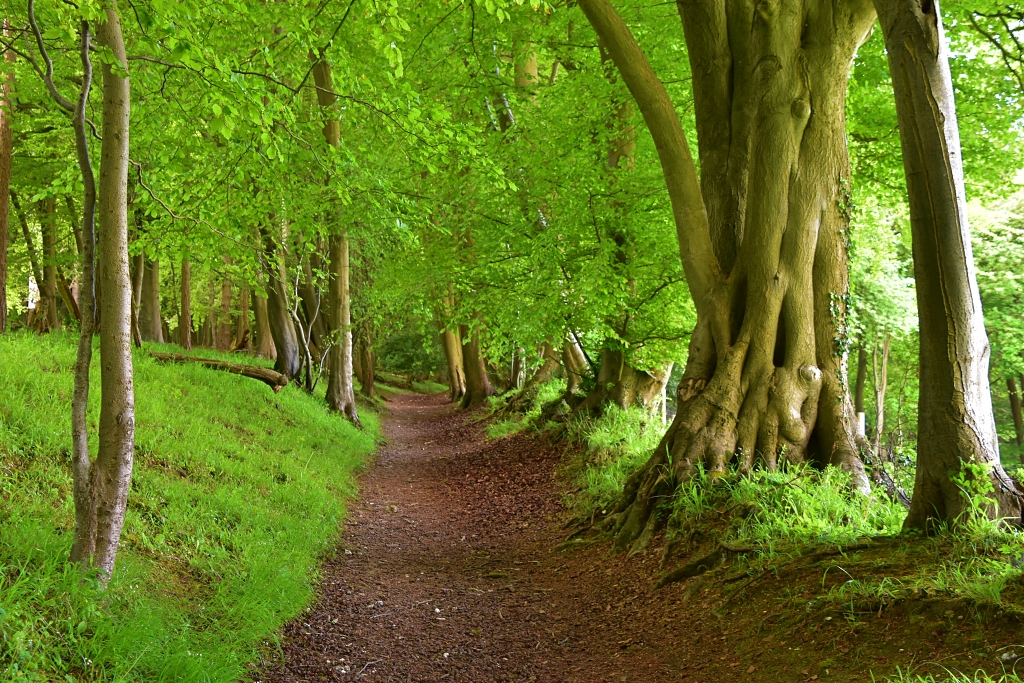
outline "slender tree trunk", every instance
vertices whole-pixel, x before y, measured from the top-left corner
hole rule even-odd
[[[357,357],[359,361],[360,369],[358,375],[361,385],[361,393],[367,397],[372,397],[374,393],[376,355],[374,347],[374,337],[370,321],[364,321],[361,334],[359,340]]]
[[[329,288],[330,327],[341,336],[337,343],[331,347],[329,354],[329,375],[326,399],[330,408],[344,415],[357,426],[360,426],[355,400],[352,378],[352,337],[349,298],[349,252],[347,235],[329,237],[331,280]]]
[[[93,551],[78,557],[82,562],[91,561],[107,579],[112,575],[125,514],[132,469],[135,419],[130,329],[131,288],[129,280],[127,194],[130,92],[128,79],[121,77],[108,63],[102,66],[103,86],[102,140],[98,202],[100,264],[100,277],[104,291],[100,341],[102,393],[99,418],[98,453],[88,479],[95,520],[94,542],[84,544]],[[116,5],[112,3],[105,8],[106,21],[98,26],[97,37],[100,44],[110,50],[114,58],[120,62],[119,72],[128,67]]]
[[[946,44],[938,4],[930,0],[876,0],[892,77],[910,208],[914,266],[920,326],[920,370],[918,459],[912,503],[903,527],[930,529],[937,523],[956,524],[968,506],[968,497],[951,478],[951,473],[973,478],[987,478],[995,489],[987,512],[991,517],[1017,521],[1021,516],[1020,496],[1001,465],[988,381],[989,348],[975,274],[969,230],[957,119]]]
[[[12,105],[11,95],[13,78],[13,73],[3,75],[0,79],[0,335],[7,331],[7,259],[9,236],[9,193],[12,167],[13,137],[11,125]],[[3,33],[5,40],[10,40],[9,21],[6,17],[3,21]],[[15,53],[10,50],[4,50],[4,60],[12,63],[15,59]]]
[[[142,337],[139,325],[139,316],[141,311],[142,291],[144,278],[145,258],[141,253],[131,258],[132,296],[132,307],[131,316],[132,338],[136,345],[141,347]]]
[[[47,308],[45,296],[42,271],[40,265],[36,246],[29,227],[26,215],[15,192],[12,188],[9,193],[11,202],[18,216],[30,263],[33,279],[36,284],[40,297],[35,306],[35,314],[38,325],[40,314],[43,315],[41,331],[45,328],[45,312]]]
[[[255,333],[256,337],[256,352],[259,356],[270,359],[276,359],[277,354],[269,323],[268,314],[268,306],[267,299],[258,295],[254,295],[254,310],[256,325]]]
[[[55,199],[51,197],[39,203],[39,211],[42,230],[43,252],[43,289],[45,293],[47,326],[50,331],[58,331],[61,327],[61,323],[57,308],[58,295],[56,269],[56,229],[56,206]]]
[[[466,392],[461,401],[462,408],[472,408],[480,405],[495,393],[487,374],[485,362],[481,352],[479,340],[479,333],[474,329],[471,334],[468,326],[460,325],[460,336],[462,340],[462,354],[466,379]]]
[[[81,257],[84,253],[84,240],[80,223],[80,216],[76,211],[73,198],[70,194],[65,196],[67,210],[69,215],[69,221],[71,225],[76,245],[77,254]]]
[[[232,345],[231,304],[232,297],[231,284],[230,280],[224,279],[221,286],[221,292],[220,313],[218,318],[217,341],[216,345],[219,350],[226,351],[230,349]]]
[[[79,295],[81,318],[81,326],[76,358],[72,407],[72,459],[73,493],[76,520],[73,544],[69,560],[84,565],[90,564],[96,548],[97,508],[92,480],[93,468],[89,453],[87,411],[90,386],[90,370],[93,348],[93,339],[97,316],[96,303],[96,235],[95,224],[96,194],[95,179],[89,151],[86,115],[92,81],[92,67],[90,59],[90,34],[88,22],[82,21],[80,25],[80,58],[83,68],[82,88],[73,115],[77,159],[83,182],[82,247],[82,280]]]
[[[1006,381],[1012,417],[1015,429],[1016,443],[1019,446],[1024,445],[1024,416],[1022,413],[1021,399],[1013,376],[1007,377]]]
[[[268,280],[267,287],[268,296],[267,305],[268,322],[276,353],[275,370],[289,378],[294,378],[300,369],[299,344],[296,329],[290,312],[284,256],[276,238],[267,227],[261,226],[260,230],[264,243],[266,267]]]
[[[144,258],[140,305],[138,319],[138,324],[140,335],[143,341],[163,343],[162,320],[160,306],[160,266],[159,259],[148,260]]]
[[[181,283],[179,329],[179,343],[185,350],[191,350],[193,345],[192,338],[191,286],[191,264],[188,256],[183,256],[181,264]]]
[[[251,347],[250,306],[249,305],[250,295],[248,287],[243,287],[240,292],[239,299],[239,315],[238,319],[236,340],[233,346],[233,350],[247,350]]]
[[[867,353],[863,343],[858,346],[858,353],[857,370],[854,397],[855,412],[857,417],[857,437],[862,439],[866,437],[865,389],[867,358]]]
[[[881,458],[883,453],[882,438],[884,433],[885,413],[885,398],[887,386],[888,363],[890,347],[890,337],[887,333],[882,343],[881,366],[879,370],[878,347],[877,339],[874,347],[872,360],[873,364],[873,378],[875,398],[875,410],[876,416],[874,428],[874,433],[871,444],[876,456]]]
[[[329,356],[329,378],[327,401],[331,408],[346,415],[354,424],[359,425],[352,385],[352,334],[350,326],[349,258],[349,243],[347,233],[338,236],[332,235],[329,242],[332,280],[330,287],[330,330],[341,333],[341,340],[330,349]],[[325,113],[323,131],[326,143],[335,148],[340,147],[340,125],[333,106],[337,98],[333,91],[332,77],[330,64],[321,56],[314,65],[313,72],[319,105]]]

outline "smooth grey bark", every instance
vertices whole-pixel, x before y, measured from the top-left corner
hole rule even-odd
[[[328,355],[329,373],[326,401],[331,409],[344,415],[357,426],[360,426],[352,379],[352,336],[349,297],[349,245],[347,235],[331,235],[329,242],[331,278],[329,289],[330,328],[340,338],[331,348]]]
[[[276,359],[276,350],[270,328],[268,316],[268,303],[266,298],[256,294],[254,298],[255,336],[256,354],[262,357],[270,359]]]
[[[468,325],[459,325],[461,346],[466,382],[466,391],[461,402],[461,407],[465,409],[477,407],[485,402],[488,397],[492,396],[495,392],[488,377],[484,360],[480,347],[479,334],[475,328],[471,331]]]
[[[107,63],[102,66],[103,91],[101,160],[98,199],[100,279],[105,293],[101,303],[103,324],[100,334],[101,396],[97,458],[89,463],[84,418],[84,402],[77,405],[75,436],[82,441],[76,448],[74,463],[76,515],[76,533],[71,560],[97,567],[104,582],[112,576],[125,515],[133,462],[135,415],[130,333],[131,291],[129,276],[127,194],[130,105],[129,80],[118,73],[127,71],[127,63],[116,3],[111,3],[104,10],[106,21],[97,27],[98,44],[108,48],[120,65],[117,73]],[[91,172],[82,167],[86,180],[86,211],[84,223],[87,234],[92,221],[90,191]],[[85,99],[83,95],[75,120],[84,135]],[[79,161],[88,161],[86,141],[79,139],[80,151],[86,149]],[[83,63],[88,63],[88,40],[83,38]],[[76,394],[79,387],[77,373],[88,373],[88,366],[76,368]],[[83,339],[88,317],[83,309]]]
[[[446,328],[444,323],[439,318],[435,322],[438,328],[440,342],[446,359],[447,373],[449,388],[449,402],[459,402],[465,394],[466,388],[462,352],[462,347],[455,332]]]
[[[61,321],[57,311],[58,290],[57,286],[56,245],[56,201],[52,197],[39,202],[39,212],[42,231],[43,255],[43,280],[42,287],[46,301],[46,312],[47,326],[50,331],[58,331],[61,327]]]
[[[264,259],[267,278],[267,319],[276,354],[274,369],[290,379],[295,377],[300,368],[299,345],[297,333],[290,313],[286,273],[283,252],[276,237],[267,226],[261,226],[260,231],[264,246]]]
[[[875,400],[875,417],[874,432],[871,444],[876,456],[881,457],[883,452],[882,439],[884,434],[885,414],[885,398],[887,387],[889,353],[891,341],[890,337],[887,333],[883,340],[881,348],[881,362],[879,366],[879,346],[876,339],[872,358],[873,368],[873,377]]]
[[[11,97],[13,74],[0,77],[0,335],[7,331],[7,259],[9,239],[9,193],[11,176],[13,148],[12,115],[12,101]],[[6,17],[3,21],[3,33],[5,40],[10,40],[9,21]],[[4,50],[4,61],[13,62],[15,58],[14,51]]]
[[[332,333],[341,336],[328,352],[329,376],[326,399],[330,408],[343,414],[356,425],[360,425],[355,400],[352,377],[353,372],[350,287],[349,240],[346,232],[332,234],[329,239],[331,281],[329,285],[329,325]],[[313,68],[318,103],[324,114],[323,134],[327,145],[336,148],[340,146],[340,125],[333,107],[337,98],[333,91],[331,67],[323,56],[319,56]],[[331,213],[336,222],[340,217],[339,212],[335,209]],[[342,229],[336,225],[335,230]]]
[[[217,336],[217,340],[216,345],[219,350],[226,351],[232,348],[231,302],[232,300],[232,288],[230,280],[225,278],[222,282],[221,287],[221,291],[220,312],[218,317]]]
[[[1021,399],[1014,378],[1011,376],[1006,378],[1006,382],[1011,409],[1011,413],[1014,424],[1015,432],[1015,441],[1018,446],[1024,444],[1024,415],[1022,411]]]
[[[144,259],[143,278],[138,319],[138,328],[143,341],[163,343],[162,319],[160,308],[160,266],[159,259]]]
[[[867,360],[867,350],[862,342],[858,347],[857,373],[856,375],[854,395],[854,408],[857,418],[857,437],[862,439],[866,437],[865,412],[865,391]]]
[[[179,325],[179,343],[185,350],[191,350],[193,346],[192,333],[191,288],[191,263],[188,256],[184,256],[181,261],[180,276],[181,283]]]
[[[918,457],[913,498],[903,527],[931,530],[939,523],[956,524],[971,504],[967,494],[951,479],[951,473],[987,479],[995,489],[985,512],[991,517],[1015,521],[1021,518],[1021,498],[1001,465],[988,381],[989,347],[976,279],[969,231],[958,126],[946,44],[939,6],[934,0],[874,0],[884,35],[894,93],[910,208],[915,280],[920,324],[918,431]]]

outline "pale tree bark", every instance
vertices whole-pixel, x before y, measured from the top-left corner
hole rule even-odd
[[[588,365],[585,357],[578,343],[573,339],[571,334],[568,334],[563,344],[562,357],[562,363],[565,370],[567,381],[567,394],[573,394],[578,389],[583,377],[588,373]]]
[[[144,255],[140,253],[131,258],[132,300],[132,317],[131,321],[132,329],[132,336],[137,346],[141,346],[142,338],[139,328],[139,316],[141,311],[142,293],[144,277],[145,259]]]
[[[264,246],[264,259],[267,278],[267,319],[276,355],[274,369],[290,379],[295,377],[300,367],[298,336],[290,313],[288,291],[284,253],[277,236],[271,232],[272,228],[260,225],[260,232]]]
[[[1014,378],[1011,376],[1006,378],[1006,382],[1012,417],[1014,423],[1015,433],[1015,441],[1018,446],[1024,445],[1024,415],[1022,411],[1021,399]]]
[[[862,439],[866,437],[865,389],[867,368],[867,352],[863,342],[858,347],[858,353],[857,370],[854,394],[854,408],[857,420],[857,437]]]
[[[989,349],[975,273],[969,230],[958,127],[945,38],[938,4],[932,0],[876,0],[892,77],[910,208],[915,278],[920,326],[918,432],[918,457],[913,498],[904,528],[932,529],[937,523],[956,524],[968,508],[969,496],[951,478],[951,473],[987,479],[995,489],[985,512],[993,518],[1020,520],[1022,500],[1000,462],[988,377]]]
[[[237,324],[235,341],[232,345],[232,350],[246,350],[252,347],[251,338],[250,315],[250,292],[248,287],[243,287],[240,292],[239,297],[239,315]]]
[[[57,308],[58,291],[57,287],[56,218],[56,201],[52,197],[39,202],[39,212],[42,231],[43,253],[43,289],[46,302],[46,312],[47,326],[50,331],[58,331],[61,327],[61,322]]]
[[[329,286],[330,326],[338,334],[340,339],[329,350],[329,375],[326,399],[330,408],[344,415],[357,426],[360,426],[355,400],[352,378],[352,337],[349,300],[349,252],[347,235],[329,237],[331,280]]]
[[[0,77],[0,335],[7,331],[7,258],[9,238],[9,193],[12,167],[13,137],[11,122],[13,107],[11,96],[13,81],[13,74]],[[10,40],[9,21],[6,17],[3,21],[3,33],[5,40]],[[4,49],[4,60],[9,63],[15,60],[15,52]]]
[[[731,461],[742,474],[759,462],[772,469],[782,460],[836,465],[850,473],[853,487],[867,491],[868,480],[857,452],[853,406],[847,385],[845,356],[836,340],[846,336],[843,298],[847,290],[845,235],[848,224],[846,201],[849,173],[845,126],[845,91],[854,56],[873,24],[874,12],[868,1],[854,0],[839,7],[825,0],[785,0],[769,8],[734,1],[685,0],[679,4],[691,66],[701,170],[700,178],[672,102],[631,33],[607,0],[581,0],[580,4],[634,98],[654,139],[673,210],[682,263],[698,317],[678,395],[678,414],[650,460],[629,479],[619,502],[597,528],[612,532],[616,549],[643,549],[652,538],[662,517],[652,514],[656,503],[703,467],[712,477],[724,476]]]
[[[268,303],[266,298],[255,294],[254,299],[254,307],[256,347],[256,352],[259,356],[270,359],[276,359],[277,354],[273,338],[270,327],[268,315]]]
[[[484,403],[488,397],[493,396],[495,392],[487,374],[485,361],[480,347],[479,332],[477,328],[470,329],[469,325],[459,325],[459,331],[466,382],[466,391],[461,402],[462,408],[466,409],[475,407]]]
[[[42,271],[35,242],[30,229],[26,215],[14,190],[12,188],[9,192],[11,202],[18,216],[29,259],[33,279],[36,284],[40,297],[31,313],[34,325],[38,331],[43,332],[48,330],[47,315],[48,304],[45,295],[45,289]]]
[[[217,340],[216,345],[219,350],[226,351],[230,349],[232,345],[231,307],[232,295],[232,289],[230,280],[224,279],[221,285],[221,291],[220,312],[218,319]]]
[[[446,327],[439,318],[435,322],[438,328],[440,341],[446,360],[449,389],[449,401],[454,402],[460,402],[466,391],[465,376],[462,354],[462,348],[456,333]]]
[[[179,343],[185,350],[191,350],[193,345],[192,336],[191,287],[191,263],[188,256],[183,256],[181,261],[180,276],[181,281],[179,327]]]
[[[142,289],[138,320],[138,327],[142,341],[164,343],[160,305],[160,263],[158,257],[151,260],[144,258]]]
[[[329,378],[326,399],[331,409],[342,413],[359,427],[359,420],[355,403],[352,376],[353,361],[350,298],[349,240],[347,233],[330,235],[329,242],[331,281],[329,285],[329,320],[331,331],[341,337],[328,352]],[[324,112],[323,133],[327,144],[334,148],[340,147],[340,125],[333,107],[337,98],[333,91],[330,63],[321,56],[317,60],[313,68],[319,106]],[[331,213],[340,218],[336,210]]]
[[[887,388],[888,366],[889,355],[891,340],[887,333],[883,340],[881,350],[881,361],[879,367],[879,347],[877,339],[874,346],[872,361],[873,365],[873,377],[875,400],[875,417],[874,432],[871,444],[876,456],[881,458],[883,453],[882,440],[884,434],[885,414],[885,397]]]
[[[71,560],[96,567],[105,581],[112,575],[125,514],[132,469],[135,419],[131,348],[130,343],[131,289],[129,277],[127,196],[130,102],[129,80],[121,75],[128,67],[116,4],[112,3],[104,9],[105,21],[97,27],[98,43],[108,49],[120,64],[116,72],[108,63],[102,66],[103,85],[102,140],[98,199],[100,279],[105,293],[101,303],[103,324],[100,336],[101,372],[101,398],[97,458],[90,463],[86,442],[76,446],[74,470],[75,478],[76,531]],[[79,138],[80,162],[88,160],[87,147],[83,156],[85,101],[83,97],[76,115],[76,127],[83,131]],[[79,403],[74,417],[76,441],[85,441],[84,404]],[[84,224],[88,233],[92,222],[90,190],[91,174],[83,164],[83,174],[86,178],[86,211]],[[83,63],[88,64],[88,43],[83,39]],[[76,394],[79,387],[77,374],[89,370],[80,366],[76,368]],[[85,334],[87,315],[83,315],[83,338]],[[87,65],[87,84],[90,75]]]

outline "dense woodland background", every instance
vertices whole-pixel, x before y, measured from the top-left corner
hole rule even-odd
[[[582,515],[612,508],[687,399],[684,373],[699,320],[655,141],[602,36],[577,5],[323,0],[318,3],[3,3],[3,116],[0,134],[0,666],[30,680],[61,670],[60,654],[32,659],[46,628],[14,607],[16,590],[28,590],[30,554],[55,514],[61,534],[46,536],[45,570],[64,582],[51,595],[77,590],[61,561],[75,529],[67,434],[73,368],[88,281],[88,195],[70,111],[87,80],[80,59],[83,20],[95,30],[120,16],[124,56],[104,33],[87,51],[95,71],[77,141],[91,146],[99,186],[99,240],[113,195],[104,195],[101,154],[115,134],[104,129],[110,83],[130,83],[127,157],[123,159],[127,260],[98,248],[98,300],[115,295],[106,278],[116,268],[126,277],[130,319],[98,318],[99,334],[120,330],[135,348],[135,498],[143,502],[171,496],[150,479],[197,468],[215,478],[235,475],[196,422],[268,431],[287,460],[265,465],[286,483],[328,476],[342,460],[347,473],[373,447],[381,378],[406,388],[444,382],[453,401],[487,407],[493,437],[533,426],[589,443],[570,508]],[[845,97],[849,173],[834,179],[848,290],[832,291],[836,367],[844,401],[852,401],[858,457],[868,469],[874,507],[862,527],[896,533],[912,495],[918,458],[919,330],[912,227],[886,38],[876,25],[856,51]],[[1024,12],[994,0],[958,0],[941,6],[963,158],[973,259],[991,353],[987,368],[1002,467],[1016,477],[1024,461]],[[691,149],[700,148],[689,44],[674,3],[616,2],[616,9],[667,90]],[[160,529],[167,517],[129,502],[125,541],[132,550],[205,544]],[[214,359],[249,376],[215,388],[192,364],[163,366],[150,353],[182,353]],[[817,466],[830,462],[808,446],[772,442],[770,464],[807,459]],[[299,552],[300,583],[330,541],[307,530]],[[104,355],[97,344],[87,428],[93,451]],[[302,604],[306,583],[290,607],[239,636],[242,651]],[[320,520],[340,517],[347,484],[322,490]],[[967,471],[948,473],[966,499],[985,510],[986,488],[971,489]],[[195,451],[177,463],[160,440],[180,433]],[[272,409],[288,402],[309,422],[284,426]],[[823,485],[833,496],[847,495],[828,473]],[[90,598],[62,607],[72,621]],[[313,469],[293,473],[291,464],[309,457]],[[97,559],[102,585],[114,569]]]

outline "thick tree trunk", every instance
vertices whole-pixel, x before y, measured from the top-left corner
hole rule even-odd
[[[46,316],[48,330],[57,331],[61,329],[61,321],[58,314],[57,305],[58,300],[56,254],[56,201],[52,197],[39,202],[39,212],[42,231],[43,253],[43,285],[42,289],[46,300]]]
[[[1015,381],[1013,377],[1007,377],[1006,382],[1011,410],[1012,418],[1014,423],[1016,442],[1018,446],[1024,445],[1024,416],[1022,413],[1021,399]]]
[[[359,370],[357,374],[361,385],[361,393],[368,398],[374,396],[376,354],[374,347],[374,338],[370,321],[363,321],[362,332],[359,337],[357,358],[359,362]]]
[[[143,278],[138,319],[138,324],[140,335],[143,341],[164,343],[160,306],[160,268],[159,259],[148,260],[144,259]]]
[[[217,341],[216,345],[219,350],[226,351],[231,349],[232,345],[231,303],[232,299],[232,291],[230,279],[223,279],[221,286],[220,312],[218,318]]]
[[[673,104],[630,32],[607,0],[581,0],[580,4],[633,95],[654,139],[672,204],[683,267],[699,315],[678,395],[678,414],[650,460],[628,480],[621,501],[600,526],[614,533],[616,549],[644,548],[655,532],[659,517],[651,514],[657,501],[702,467],[714,477],[724,476],[730,460],[744,473],[758,461],[773,469],[780,459],[838,465],[850,473],[854,487],[864,491],[869,484],[856,448],[853,406],[847,384],[845,355],[837,341],[847,335],[842,297],[846,294],[845,206],[849,175],[844,116],[846,86],[854,54],[868,34],[875,16],[869,4],[854,0],[840,8],[824,0],[787,0],[767,10],[733,1],[690,0],[679,4],[691,63],[701,171],[699,178]]]
[[[914,265],[920,327],[920,385],[918,415],[918,457],[913,498],[904,528],[931,529],[935,523],[956,524],[968,507],[970,500],[950,474],[987,479],[995,489],[986,513],[993,518],[1020,520],[1021,498],[1001,465],[988,383],[989,348],[973,264],[955,103],[939,7],[933,0],[876,0],[892,77],[910,207]]]
[[[495,393],[487,374],[485,362],[480,350],[479,333],[474,329],[471,334],[468,326],[461,324],[459,328],[462,341],[462,353],[466,382],[466,391],[461,402],[461,407],[465,409],[479,406]]]
[[[276,359],[277,354],[270,328],[268,313],[268,304],[267,299],[258,295],[254,295],[254,304],[256,348],[256,352],[259,356],[270,359]]]
[[[465,372],[463,363],[462,348],[456,333],[446,328],[441,319],[435,321],[439,331],[439,338],[446,360],[449,389],[449,401],[454,402],[460,402],[466,392]]]
[[[858,353],[857,370],[854,397],[854,408],[857,420],[857,437],[862,439],[866,438],[865,390],[867,359],[867,350],[862,342],[858,347]]]
[[[132,469],[135,419],[130,330],[131,289],[129,277],[127,242],[128,225],[127,192],[130,93],[128,80],[104,63],[103,68],[103,116],[99,192],[99,222],[100,278],[103,282],[102,318],[104,322],[100,335],[102,399],[100,409],[97,459],[90,466],[86,449],[84,462],[75,459],[76,537],[71,559],[98,567],[105,580],[112,575],[125,514]],[[97,39],[120,62],[119,73],[128,66],[115,3],[105,9],[106,21],[98,26]],[[83,405],[82,424],[75,436],[85,440]],[[86,226],[91,221],[87,207]],[[78,515],[80,506],[85,514]]]
[[[329,350],[329,376],[326,400],[331,409],[343,414],[357,426],[360,426],[355,400],[352,378],[352,336],[350,314],[349,285],[349,248],[347,235],[329,237],[331,280],[329,288],[330,327],[341,337]]]
[[[657,368],[650,371],[638,370],[628,364],[622,351],[604,348],[602,352],[595,389],[574,409],[574,413],[594,412],[601,413],[606,405],[613,404],[624,410],[636,406],[646,409],[651,409],[666,384],[671,373],[672,363],[665,368]]]
[[[300,366],[298,337],[289,307],[287,281],[285,270],[284,255],[280,250],[277,240],[267,227],[261,226],[260,230],[264,245],[267,276],[267,317],[276,354],[275,369],[291,379],[298,373]]]
[[[0,76],[0,335],[7,331],[7,258],[9,239],[9,193],[12,167],[13,137],[11,124],[12,108],[11,94],[13,77],[13,73]],[[10,40],[9,20],[3,19],[3,33],[5,40]],[[12,63],[15,59],[15,53],[10,50],[4,50],[4,60]]]
[[[876,456],[881,458],[883,450],[882,443],[882,438],[884,434],[885,414],[885,398],[887,387],[888,363],[890,347],[890,336],[886,335],[882,343],[881,364],[879,369],[878,344],[876,340],[872,358],[873,366],[873,376],[875,400],[875,417],[874,432],[871,444]]]

